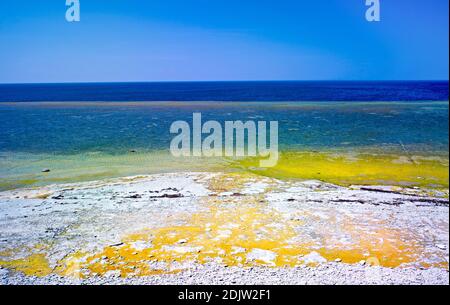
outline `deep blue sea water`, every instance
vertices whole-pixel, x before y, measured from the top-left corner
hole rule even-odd
[[[449,96],[449,86],[447,81],[417,81],[413,82],[399,81],[367,81],[363,82],[347,81],[277,81],[255,82],[165,82],[143,83],[107,83],[53,84],[0,84],[0,102],[11,101],[425,101],[447,101]]]
[[[279,121],[279,142],[282,149],[352,149],[366,147],[375,147],[378,151],[387,150],[401,150],[403,145],[412,151],[434,152],[439,151],[448,151],[449,125],[448,102],[362,102],[358,103],[334,102],[308,102],[221,103],[213,102],[182,103],[165,102],[161,103],[62,103],[0,104],[0,152],[15,152],[65,154],[74,154],[90,152],[124,153],[131,149],[136,149],[142,151],[167,150],[174,135],[169,132],[171,124],[179,119],[191,123],[193,112],[202,113],[202,121],[215,120],[224,125],[225,121],[246,120],[261,121]]]

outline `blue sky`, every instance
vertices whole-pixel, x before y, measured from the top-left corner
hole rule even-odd
[[[0,83],[27,82],[155,81],[230,80],[369,80],[448,79],[449,54],[448,27],[448,0],[381,0],[381,22],[368,23],[365,19],[365,0],[161,0],[81,0],[81,22],[69,24],[65,19],[65,0],[0,0]]]

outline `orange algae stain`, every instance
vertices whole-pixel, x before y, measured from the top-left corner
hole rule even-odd
[[[51,274],[52,270],[50,267],[45,255],[43,254],[33,254],[22,259],[8,260],[0,260],[0,266],[7,268],[12,269],[19,272],[23,272],[25,275],[32,276],[40,276],[38,277],[45,276]]]
[[[323,248],[317,249],[314,243],[294,244],[289,243],[289,239],[294,238],[296,234],[292,228],[288,225],[276,229],[266,225],[268,220],[272,223],[277,214],[260,213],[257,208],[242,207],[226,211],[213,207],[210,215],[200,214],[194,215],[193,221],[197,225],[171,227],[147,231],[148,235],[138,235],[135,239],[128,236],[124,245],[117,247],[105,247],[102,252],[87,257],[80,267],[88,269],[90,274],[102,275],[111,270],[120,270],[121,276],[138,276],[167,273],[172,271],[171,265],[177,263],[194,262],[201,263],[216,262],[229,266],[256,266],[261,265],[283,267],[291,267],[302,264],[301,257],[313,251],[317,251],[320,255],[330,261],[340,258],[344,263],[357,263],[362,260],[366,260],[369,265],[380,265],[388,267],[396,267],[404,263],[413,262],[415,249],[410,249],[411,253],[405,252],[404,245],[399,246],[397,241],[392,241],[395,247],[390,244],[384,245],[372,245],[370,241],[354,244],[349,248]],[[269,250],[277,255],[272,265],[261,260],[247,260],[247,254],[254,249]],[[138,250],[133,247],[133,243],[150,240],[152,245],[148,248]],[[162,269],[153,269],[149,267],[151,262],[157,262],[162,263]],[[382,234],[373,238],[380,238]]]
[[[347,263],[357,263],[363,259],[368,265],[380,265],[386,267],[398,267],[404,264],[413,263],[417,262],[424,253],[425,250],[413,233],[397,228],[390,227],[385,221],[376,221],[368,215],[362,215],[357,218],[351,219],[346,219],[342,227],[343,232],[349,237],[352,242],[349,246],[348,244],[333,243],[333,248],[328,248],[321,251],[325,258],[333,259],[338,258]]]
[[[59,269],[60,273],[66,276],[70,276],[80,278],[84,278],[89,276],[104,275],[110,271],[119,271],[120,277],[126,277],[131,275],[138,276],[162,274],[163,270],[151,269],[146,262],[149,258],[144,254],[128,255],[122,251],[116,252],[107,247],[101,252],[94,255],[86,255],[85,260],[69,259],[65,261],[61,269]]]

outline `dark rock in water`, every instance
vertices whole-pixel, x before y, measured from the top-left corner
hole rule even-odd
[[[50,172],[50,169],[43,169],[42,171],[43,173],[47,173]]]

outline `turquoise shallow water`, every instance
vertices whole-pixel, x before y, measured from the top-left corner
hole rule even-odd
[[[214,120],[221,122],[232,120],[279,121],[280,145],[282,149],[346,149],[350,147],[375,147],[379,149],[402,149],[402,145],[414,151],[448,151],[448,102],[376,102],[354,103],[331,102],[305,103],[210,103],[167,103],[115,103],[0,104],[0,152],[5,153],[19,152],[59,154],[72,154],[89,152],[122,153],[132,149],[150,151],[167,149],[173,136],[169,132],[170,124],[177,120],[192,121],[192,112],[201,112],[203,121]]]
[[[216,120],[222,123],[227,120],[248,120],[263,121],[275,120],[279,122],[279,141],[281,150],[308,151],[327,151],[389,153],[448,156],[448,102],[266,102],[262,103],[220,102],[192,102],[188,103],[166,102],[101,103],[0,103],[0,188],[4,189],[43,183],[89,180],[108,177],[198,168],[193,160],[174,159],[167,155],[172,136],[169,132],[170,124],[177,120],[192,121],[192,112],[201,112],[203,120]],[[202,169],[213,168],[217,165],[213,160],[204,160]],[[52,168],[50,175],[41,173],[42,168]]]

